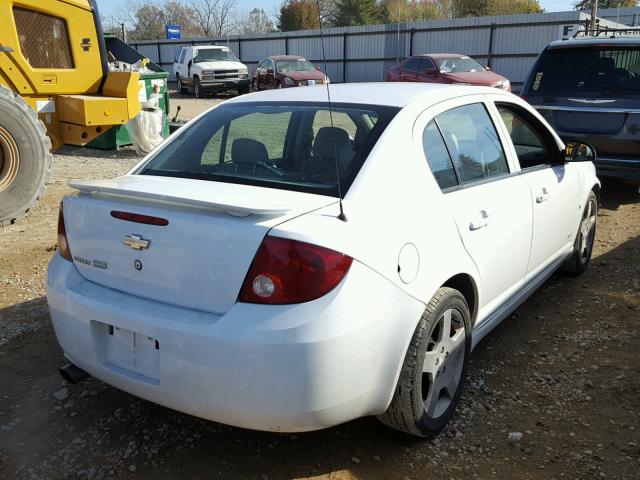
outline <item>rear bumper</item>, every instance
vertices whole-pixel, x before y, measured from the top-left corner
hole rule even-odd
[[[305,304],[285,306],[264,306],[238,303],[223,316],[176,307],[130,295],[98,285],[83,278],[73,264],[55,255],[49,266],[47,292],[50,312],[57,339],[69,360],[99,379],[137,396],[183,412],[222,423],[253,429],[276,431],[304,431],[324,428],[366,415],[384,413],[391,398],[407,346],[424,306],[379,275],[355,261],[343,282],[325,297]],[[134,332],[158,341],[157,370],[146,376],[112,364],[105,354],[104,341],[106,325]]]
[[[227,89],[248,88],[250,80],[248,79],[229,79],[225,80],[200,80],[200,87],[205,90],[222,90]]]

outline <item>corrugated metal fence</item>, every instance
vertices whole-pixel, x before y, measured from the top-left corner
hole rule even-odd
[[[523,82],[531,65],[543,47],[550,42],[572,34],[584,25],[590,16],[583,12],[571,11],[553,13],[450,19],[397,24],[323,29],[326,71],[333,82],[383,81],[386,70],[400,59],[419,53],[463,53],[471,56],[517,84]],[[173,61],[182,46],[215,43],[229,46],[240,60],[252,71],[260,60],[271,55],[284,54],[301,55],[322,67],[322,48],[319,29],[224,38],[201,38],[174,40],[131,41],[131,45],[144,55],[165,69],[173,79]],[[604,20],[600,24],[614,26],[612,22]]]

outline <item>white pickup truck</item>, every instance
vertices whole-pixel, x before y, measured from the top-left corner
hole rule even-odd
[[[174,72],[176,76],[177,88],[180,93],[188,93],[189,89],[193,90],[196,98],[201,98],[205,92],[214,93],[229,90],[237,90],[239,94],[248,93],[249,89],[248,67],[240,62],[228,47],[216,45],[198,45],[196,46],[186,46],[181,49],[174,61]]]

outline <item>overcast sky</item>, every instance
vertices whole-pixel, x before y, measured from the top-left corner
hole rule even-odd
[[[264,9],[270,16],[282,2],[282,0],[236,0],[238,9],[246,13],[256,6]],[[540,4],[545,10],[550,12],[571,10],[575,0],[540,0]],[[127,3],[127,0],[97,0],[101,15],[108,16],[114,13],[125,4]],[[155,3],[162,3],[161,0]]]

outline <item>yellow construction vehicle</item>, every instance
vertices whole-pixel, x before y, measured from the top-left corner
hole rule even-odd
[[[125,124],[140,112],[138,72],[110,72],[96,0],[0,0],[0,103],[0,226],[12,223],[29,211],[43,194],[51,172],[52,152],[64,144],[85,145],[114,125]]]

